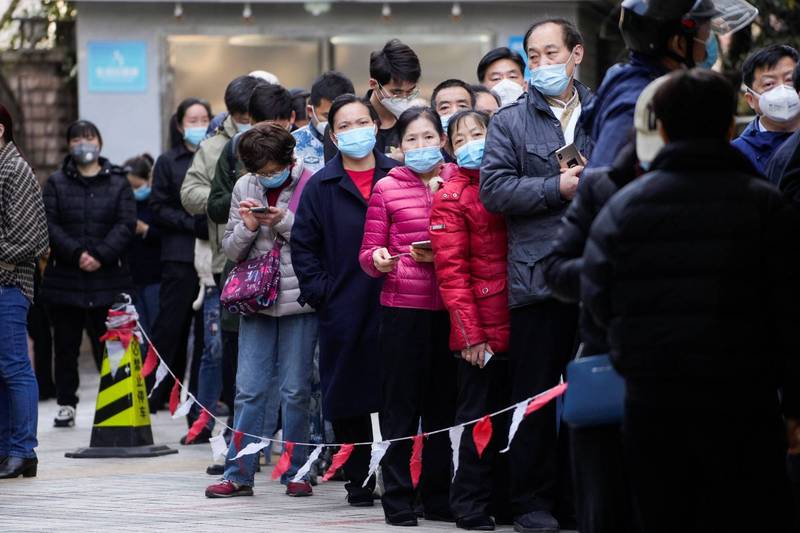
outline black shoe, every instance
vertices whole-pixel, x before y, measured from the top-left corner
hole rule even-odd
[[[206,472],[208,475],[215,476],[223,476],[225,469],[225,464],[212,464],[207,467]]]
[[[36,476],[37,472],[38,459],[36,457],[32,458],[22,458],[11,456],[10,455],[0,467],[0,479],[18,478],[20,475],[27,478]]]
[[[473,517],[461,518],[456,521],[457,528],[466,530],[481,531],[491,531],[495,530],[495,524],[491,517],[487,515],[474,515]]]
[[[200,444],[204,443],[208,443],[212,435],[211,430],[206,427],[204,427],[191,443],[188,443],[188,445]],[[188,434],[183,436],[180,440],[180,444],[187,445],[186,439],[187,441]]]
[[[522,515],[516,517],[514,523],[514,530],[520,533],[560,533],[560,526],[557,520],[553,517],[551,513],[546,511],[534,511],[529,513]]]
[[[395,526],[410,527],[417,526],[418,522],[416,514],[412,511],[402,512],[392,516],[386,516],[385,520],[387,524]]]
[[[347,500],[350,506],[357,507],[370,507],[374,506],[374,501],[372,493],[365,490],[356,492],[348,493]]]

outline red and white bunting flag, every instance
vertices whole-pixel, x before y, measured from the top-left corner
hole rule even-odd
[[[227,454],[228,446],[225,442],[223,434],[219,434],[210,438],[209,442],[211,446],[212,454],[212,459],[215,460],[219,458],[223,458]]]
[[[381,461],[389,447],[390,443],[386,441],[382,441],[378,442],[373,442],[371,446],[371,453],[368,473],[361,487],[366,487],[371,477],[376,473]]]
[[[335,474],[348,460],[354,449],[354,444],[343,444],[338,451],[333,457],[330,466],[321,481],[329,481]]]
[[[509,429],[508,440],[506,448],[499,453],[505,453],[509,451],[513,439],[518,429],[520,424],[524,418],[528,403],[527,400],[517,404],[513,412],[511,423]]]
[[[453,473],[452,479],[454,480],[459,467],[460,445],[463,432],[464,426],[461,425],[450,428],[449,433],[452,453]]]
[[[172,418],[175,419],[188,415],[195,400],[193,396],[189,394],[186,401],[180,404],[172,415]]]
[[[181,386],[179,381],[175,378],[174,384],[170,393],[169,402],[169,411],[172,416],[176,411],[180,401],[180,388]]]
[[[424,434],[417,434],[413,439],[412,452],[410,462],[410,471],[413,488],[416,488],[419,482],[422,468],[422,455]]]
[[[316,446],[314,450],[310,453],[308,459],[304,465],[298,470],[297,474],[293,477],[291,481],[296,483],[303,481],[304,476],[306,476],[310,470],[313,464],[319,457],[324,446],[320,446]]]
[[[211,417],[210,413],[206,410],[201,410],[201,411],[197,418],[192,425],[187,433],[186,440],[185,439],[186,444],[191,444],[197,437],[207,425]]]
[[[272,472],[271,478],[275,480],[279,479],[289,468],[291,464],[291,457],[293,452],[294,444],[293,442],[286,442],[284,445],[284,451],[280,458],[278,463]]]
[[[143,366],[140,372],[141,377],[144,378],[151,374],[155,370],[157,366],[159,361],[152,344],[149,344],[145,360],[144,361]]]
[[[244,456],[258,453],[260,451],[269,445],[270,441],[268,440],[261,440],[259,441],[250,443],[238,452],[235,459],[239,459]]]
[[[481,458],[491,439],[493,430],[491,418],[487,415],[486,415],[477,422],[473,428],[473,439],[477,452],[479,458]]]
[[[168,368],[165,362],[161,361],[156,371],[154,384],[149,393],[147,397],[151,397],[153,393],[157,388],[169,374]]]
[[[566,391],[568,383],[561,383],[532,399],[525,412],[525,416],[527,416],[541,408],[552,400],[561,395]]]

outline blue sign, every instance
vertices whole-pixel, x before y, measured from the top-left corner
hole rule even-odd
[[[530,71],[528,67],[527,54],[525,50],[524,39],[524,35],[511,35],[508,40],[508,47],[513,51],[515,51],[520,54],[526,66],[524,72],[524,76],[526,80],[530,79]]]
[[[88,46],[88,91],[93,92],[145,92],[147,88],[147,44],[142,41],[89,41]]]

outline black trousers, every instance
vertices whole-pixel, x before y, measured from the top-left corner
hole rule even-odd
[[[507,442],[509,419],[506,414],[492,418],[493,428],[492,439],[479,459],[472,435],[472,425],[464,430],[459,448],[459,466],[450,491],[450,504],[454,515],[458,519],[480,516],[495,516],[499,522],[508,522],[511,518],[508,504],[510,495],[508,483],[508,453],[500,454]],[[495,354],[491,361],[482,369],[463,360],[458,361],[458,397],[455,422],[462,423],[470,421],[505,407],[511,403],[509,361],[503,354]]]
[[[629,533],[635,531],[630,488],[624,458],[621,425],[605,425],[596,427],[570,428],[571,460],[575,497],[576,511],[580,533]]]
[[[639,512],[641,532],[654,533],[682,531],[687,533],[755,531],[789,532],[792,517],[789,485],[786,473],[786,442],[784,425],[776,407],[758,410],[746,404],[757,401],[754,395],[742,390],[742,401],[712,410],[701,405],[684,408],[662,408],[646,407],[627,400],[623,425],[625,457],[629,467],[634,497],[634,508]]]
[[[88,323],[91,327],[86,328],[92,341],[101,345],[99,353],[93,350],[93,356],[99,373],[102,361],[102,344],[99,339],[106,331],[105,324],[108,308],[95,308],[87,309],[71,306],[53,305],[48,308],[53,328],[55,355],[54,365],[56,394],[58,405],[76,406],[78,402],[77,392],[79,385],[79,374],[78,361],[84,328]]]
[[[35,373],[38,385],[40,399],[52,398],[56,395],[53,373],[53,343],[51,325],[45,305],[39,302],[36,296],[29,309],[27,319],[27,327],[28,333],[32,340],[33,345]],[[34,277],[35,294],[38,294],[41,277],[37,267]]]
[[[191,306],[198,293],[198,279],[193,264],[189,263],[165,261],[162,264],[162,279],[159,292],[159,311],[152,333],[152,340],[162,357],[177,376],[184,376],[187,362],[187,345],[191,323],[194,312]],[[161,408],[168,399],[174,381],[169,375],[151,396],[151,409],[156,410]],[[148,376],[148,387],[152,386],[152,378]]]
[[[384,307],[379,332],[380,353],[385,363],[383,406],[380,413],[381,434],[385,440],[417,434],[421,423],[423,432],[450,427],[454,421],[456,389],[456,360],[449,349],[449,317],[446,312]],[[426,513],[446,517],[451,516],[449,502],[451,454],[448,433],[440,433],[425,439],[422,456],[422,473],[419,481],[420,497]],[[384,486],[382,503],[385,515],[389,518],[402,514],[414,512],[415,494],[409,467],[412,449],[411,440],[391,443],[381,464]]]
[[[369,470],[370,450],[369,446],[355,446],[348,460],[342,467],[347,482],[345,486],[349,496],[356,497],[371,497],[375,487],[375,481],[374,477],[368,482],[367,487],[361,488]],[[372,426],[370,414],[352,417],[335,419],[331,421],[338,441],[342,443],[369,442],[373,440]]]
[[[569,461],[568,432],[565,425],[558,431],[555,402],[551,402],[543,408],[529,415],[520,426],[510,450],[511,470],[512,512],[517,516],[536,511],[549,511],[565,522],[574,518]],[[578,307],[550,300],[511,310],[511,333],[509,354],[512,377],[512,402],[518,402],[556,386],[575,350]]]

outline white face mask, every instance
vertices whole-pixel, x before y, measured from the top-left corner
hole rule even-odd
[[[411,107],[413,99],[407,98],[399,98],[393,97],[389,98],[383,97],[380,101],[384,108],[385,108],[396,117],[399,118],[401,114]]]
[[[499,96],[503,106],[516,101],[524,92],[524,88],[517,83],[507,78],[506,78],[493,87],[491,91]]]
[[[780,85],[761,94],[760,95],[751,89],[749,89],[753,95],[758,96],[760,110],[763,115],[773,121],[780,123],[790,122],[800,114],[800,97],[794,88],[786,85]]]
[[[315,111],[312,106],[312,115],[315,128],[321,136],[324,136],[328,123],[327,121],[321,121],[317,116]]]

